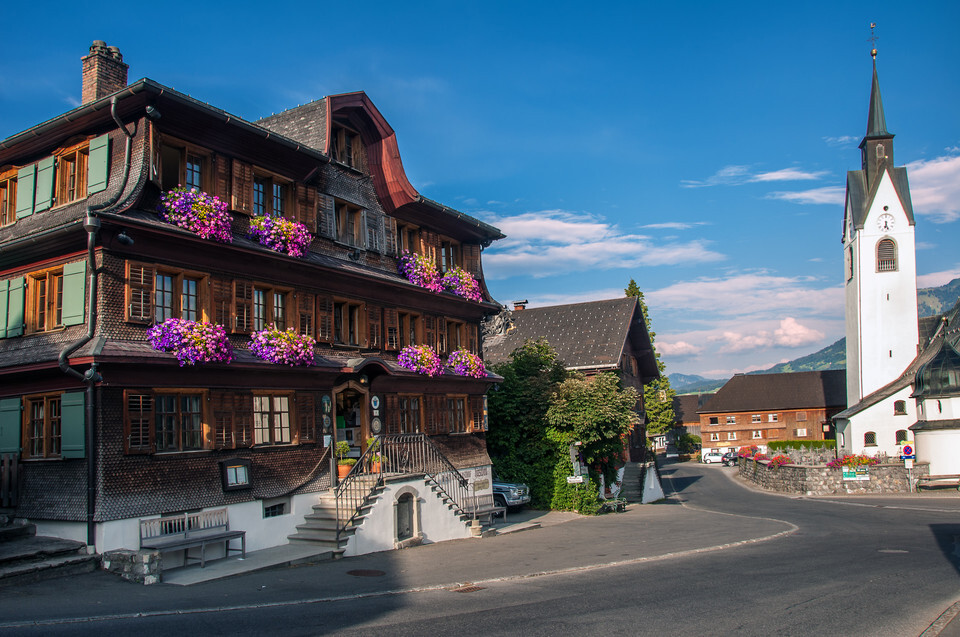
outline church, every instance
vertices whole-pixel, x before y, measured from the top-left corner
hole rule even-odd
[[[839,453],[897,458],[905,444],[915,444],[918,462],[929,462],[931,474],[960,473],[960,457],[951,452],[960,441],[960,355],[958,351],[958,306],[942,316],[918,319],[915,246],[915,220],[906,169],[894,165],[893,134],[887,131],[876,66],[876,52],[874,48],[872,81],[866,134],[860,144],[862,169],[848,172],[843,225],[847,379],[847,409],[834,416]]]

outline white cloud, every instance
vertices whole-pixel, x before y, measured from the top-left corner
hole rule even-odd
[[[829,137],[829,136],[823,138],[825,142],[829,145],[834,146],[843,146],[851,144],[856,144],[859,138],[855,136],[847,136]]]
[[[663,355],[668,355],[675,358],[680,358],[694,356],[702,352],[703,348],[692,344],[682,340],[678,340],[673,342],[660,341],[656,342],[656,350]]]
[[[693,188],[722,185],[735,186],[750,183],[761,183],[770,182],[818,180],[827,175],[827,171],[807,171],[796,168],[787,168],[771,171],[752,173],[748,166],[738,165],[730,165],[720,169],[713,175],[704,180],[681,180],[682,187]]]
[[[960,155],[911,162],[906,165],[911,185],[911,193],[914,210],[917,214],[928,216],[935,223],[948,223],[960,219]]]
[[[960,265],[954,269],[920,275],[917,276],[917,284],[918,288],[935,287],[941,286],[957,278],[960,278]]]
[[[787,181],[808,180],[817,180],[828,174],[827,171],[808,172],[793,168],[788,168],[775,171],[757,174],[748,181],[755,182]]]
[[[774,333],[775,343],[781,346],[795,348],[813,344],[822,340],[825,336],[823,332],[802,325],[792,317],[787,317],[781,320],[780,326]]]
[[[844,205],[845,188],[838,186],[828,186],[819,188],[802,191],[781,191],[769,193],[766,198],[785,200],[800,204],[819,204]]]
[[[622,233],[618,227],[594,215],[556,210],[550,210],[507,217],[493,217],[489,221],[508,235],[484,253],[484,272],[487,279],[501,279],[520,274],[536,277],[542,277],[586,270],[594,271],[652,266],[713,262],[723,260],[725,256],[710,249],[710,241],[700,239],[685,241],[654,241],[647,235]]]

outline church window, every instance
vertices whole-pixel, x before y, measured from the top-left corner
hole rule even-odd
[[[907,415],[906,406],[906,402],[903,400],[898,400],[894,402],[894,415]]]
[[[895,435],[896,437],[896,445],[906,444],[908,441],[908,435],[906,430],[897,430]]]
[[[876,446],[876,432],[866,432],[864,435],[864,446]]]
[[[897,270],[897,260],[896,245],[892,239],[883,239],[877,243],[877,272],[888,272]]]
[[[846,278],[848,281],[852,279],[854,275],[854,268],[853,251],[852,246],[847,248],[845,255],[846,274]]]

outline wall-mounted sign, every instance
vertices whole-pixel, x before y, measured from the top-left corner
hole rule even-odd
[[[323,414],[330,414],[332,411],[332,398],[326,394],[321,397],[321,406]]]
[[[869,469],[868,466],[859,466],[857,467],[841,467],[842,471],[842,480],[865,481],[870,481]]]
[[[332,429],[332,418],[326,414],[322,414],[322,425],[324,433],[330,433]]]
[[[382,431],[382,420],[378,417],[372,417],[370,424],[370,430],[373,435],[380,435]]]

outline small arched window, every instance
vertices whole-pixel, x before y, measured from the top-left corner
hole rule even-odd
[[[895,435],[896,437],[896,444],[898,445],[905,444],[908,440],[908,435],[906,430],[897,430]]]
[[[906,406],[906,401],[902,400],[894,401],[894,415],[907,415]]]
[[[896,245],[892,239],[881,239],[877,245],[877,271],[882,272],[897,271],[897,254]]]
[[[866,432],[864,435],[864,446],[876,446],[876,432]]]

